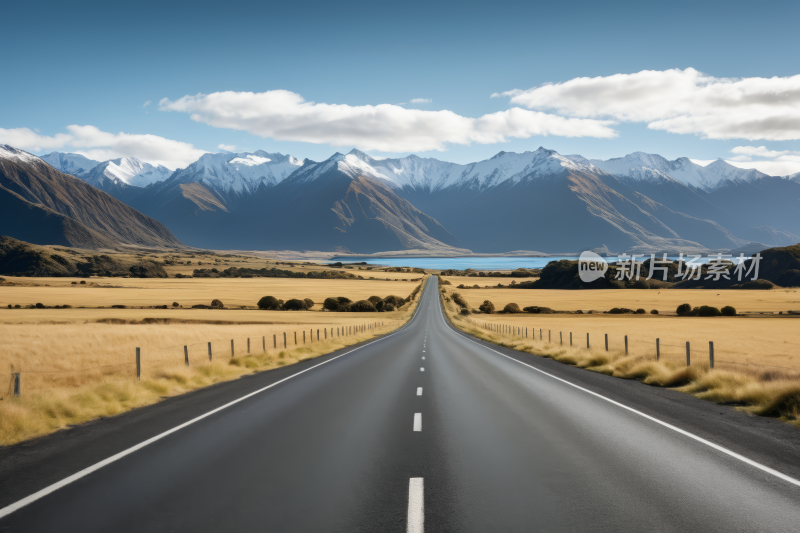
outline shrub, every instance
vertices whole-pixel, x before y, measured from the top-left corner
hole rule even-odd
[[[462,289],[466,288],[464,284],[459,284],[457,287],[457,288]]]
[[[522,312],[518,304],[514,303],[509,303],[504,307],[503,311],[506,313],[520,313]]]
[[[349,306],[349,311],[354,312],[375,312],[377,311],[374,305],[368,300],[361,300],[354,303]]]
[[[616,308],[616,307],[611,309],[607,312],[610,314],[633,314],[636,312],[631,309],[627,308]]]
[[[735,308],[731,306],[724,306],[720,311],[723,316],[736,316],[737,312]]]
[[[495,307],[493,303],[488,300],[485,300],[479,307],[480,311],[486,314],[491,314],[495,312]]]
[[[8,309],[12,309],[13,308],[12,304],[8,304]]]
[[[213,299],[210,305],[211,308],[220,308],[218,309],[224,308],[224,306],[220,299]]]
[[[37,309],[41,309],[45,308],[44,304],[40,303],[36,303],[35,306]]]
[[[640,308],[636,310],[636,314],[646,314],[646,310],[642,308]]]
[[[266,310],[275,310],[279,309],[279,303],[278,299],[272,296],[264,296],[258,301],[257,305],[259,309]]]
[[[311,309],[315,304],[315,303],[312,299],[308,298],[304,298],[304,302],[306,303],[306,307],[307,309]]]
[[[441,279],[440,281],[440,285],[452,285],[452,284],[449,280],[445,280]]]
[[[465,315],[469,315],[470,313],[469,309],[465,308],[463,308],[460,310],[460,314]]]
[[[172,305],[174,307],[180,307],[180,304],[177,302],[173,302]]]
[[[330,311],[337,311],[340,306],[338,299],[333,297],[329,297],[324,300],[323,304],[323,308]]]
[[[722,314],[718,308],[711,306],[704,305],[692,311],[697,316],[705,317],[722,316]]]
[[[377,296],[372,296],[367,299],[374,305],[377,305],[379,301],[380,302],[384,300],[381,297]]]
[[[552,314],[555,312],[550,308],[546,307],[534,306],[530,306],[523,308],[523,312],[529,313],[540,314]]]
[[[474,284],[473,287],[474,288],[480,288],[478,284]]]
[[[390,303],[396,308],[398,308],[405,304],[405,299],[395,295],[390,295],[383,299],[385,304]]]
[[[650,314],[657,315],[659,314],[659,311],[656,309],[652,309],[650,312]]]
[[[353,301],[348,298],[341,296],[336,298],[338,299],[337,300],[340,305],[348,305],[352,303],[352,302]]]
[[[464,298],[458,292],[452,294],[452,298],[455,303],[461,308],[469,308],[468,304]]]
[[[759,279],[755,280],[748,281],[742,284],[741,288],[751,290],[771,290],[776,286],[771,282],[764,279]]]
[[[690,304],[686,303],[679,305],[676,310],[676,313],[680,316],[686,316],[691,314],[692,308]]]
[[[78,282],[75,281],[71,282],[71,284],[78,284],[76,283]]]
[[[21,305],[19,304],[17,304],[13,307],[16,309],[20,309],[21,307]]]
[[[383,304],[382,311],[387,312],[395,311],[396,307],[391,303],[387,302],[383,302]]]
[[[127,307],[124,305],[118,304],[116,305],[112,305],[111,307],[115,309],[124,309]],[[167,307],[165,306],[164,306],[165,308]]]
[[[80,284],[84,284],[85,286],[86,282],[85,280],[81,280],[80,283]]]
[[[283,310],[298,311],[308,309],[304,300],[296,299],[290,299],[283,304]]]

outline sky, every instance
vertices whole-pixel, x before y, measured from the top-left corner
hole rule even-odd
[[[81,153],[99,161],[129,155],[174,169],[186,166],[205,152],[266,150],[319,161],[356,147],[380,158],[412,154],[462,163],[484,160],[501,151],[528,151],[543,147],[602,160],[638,151],[710,162],[718,158],[778,176],[800,171],[800,56],[796,28],[800,2],[688,2],[318,2],[20,2],[4,4],[0,94],[0,141],[39,155],[54,151]]]

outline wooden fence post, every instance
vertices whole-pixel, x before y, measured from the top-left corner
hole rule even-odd
[[[690,343],[688,340],[686,343],[686,365],[689,366],[690,366]]]
[[[140,380],[141,378],[141,364],[140,353],[140,349],[138,346],[136,349],[136,367],[137,379]]]
[[[18,373],[14,373],[14,397],[21,397],[21,373],[17,372]],[[137,362],[138,360],[138,347],[137,349]],[[138,370],[137,373],[138,376]],[[138,369],[138,364],[137,367]]]
[[[608,351],[608,335],[606,332],[605,337],[605,351]]]
[[[587,349],[590,349],[589,334],[588,332],[587,335]]]
[[[560,345],[563,345],[563,332],[559,332],[560,336]]]
[[[248,336],[247,341],[247,353],[250,354],[250,339]]]
[[[232,338],[231,343],[231,357],[234,357],[235,352],[234,345],[234,341]]]
[[[212,359],[212,347],[211,342],[208,342],[208,356],[210,362]]]
[[[625,335],[625,354],[628,355],[628,337],[629,336]]]
[[[277,339],[276,334],[273,334],[273,337],[274,349],[277,349]]]
[[[297,337],[297,333],[295,330],[294,335],[295,346],[296,345],[298,344]]]
[[[286,350],[287,346],[287,339],[286,332],[283,332],[284,347]]]
[[[185,364],[187,367],[189,366],[189,362],[188,347],[187,345],[184,345]]]
[[[659,361],[660,359],[660,340],[658,337],[656,340],[656,360]]]
[[[263,352],[266,353],[266,337],[264,336],[262,336],[262,344]]]
[[[303,332],[303,344],[307,343],[306,342],[306,334],[304,330]]]
[[[551,330],[548,330],[548,342],[551,342]]]
[[[573,335],[571,331],[570,333],[570,347],[574,346],[573,345]]]
[[[709,341],[709,350],[710,364],[710,368],[713,369],[714,367],[714,345],[713,341]]]

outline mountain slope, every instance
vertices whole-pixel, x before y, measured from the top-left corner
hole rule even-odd
[[[70,153],[53,152],[39,157],[44,161],[52,166],[57,170],[66,174],[70,174],[77,177],[82,177],[90,172],[96,166],[100,164],[100,162],[92,160],[80,154]]]
[[[120,243],[148,246],[181,246],[182,244],[164,225],[77,178],[62,173],[35,156],[6,145],[0,145],[0,187],[4,193],[0,197],[0,206],[5,214],[0,225],[0,233],[25,240],[39,244],[59,243],[92,248],[107,247]]]

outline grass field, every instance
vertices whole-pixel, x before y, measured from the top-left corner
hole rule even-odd
[[[649,385],[671,387],[709,401],[737,405],[739,409],[757,415],[777,417],[800,427],[800,364],[795,355],[800,344],[800,336],[795,318],[726,318],[584,315],[459,315],[453,302],[445,303],[446,313],[455,325],[473,335],[493,343],[589,370],[625,379],[637,379]],[[715,368],[711,370],[708,359],[708,340],[715,341]],[[684,342],[692,341],[692,365],[686,366]],[[655,357],[655,336],[662,339],[662,358],[657,362]],[[624,351],[624,334],[629,334],[629,354]],[[609,333],[609,351],[605,351],[604,333]],[[586,347],[586,332],[590,332],[590,348]],[[569,345],[569,332],[573,332],[573,346]],[[520,335],[513,327],[523,328]],[[503,325],[513,329],[498,330]],[[495,328],[486,329],[487,322]]]
[[[407,277],[396,281],[374,280],[273,278],[195,278],[189,279],[167,278],[89,278],[86,285],[73,285],[72,281],[83,281],[78,278],[22,278],[6,277],[7,282],[16,283],[20,285],[0,287],[0,322],[5,322],[4,308],[9,304],[22,306],[39,303],[49,306],[69,304],[75,307],[108,307],[112,305],[141,306],[170,305],[176,301],[185,308],[198,304],[210,304],[211,300],[218,298],[228,307],[255,307],[260,297],[269,295],[285,300],[293,298],[311,298],[317,304],[314,308],[318,310],[326,297],[345,296],[356,302],[374,295],[383,297],[394,295],[405,297],[418,285],[420,281],[402,281],[402,279],[420,279],[422,275],[403,274]]]
[[[0,445],[7,445],[101,416],[109,416],[171,396],[256,371],[274,368],[327,353],[395,329],[407,321],[416,306],[418,299],[391,313],[333,313],[317,311],[280,311],[188,309],[167,310],[145,309],[24,309],[16,310],[0,309],[0,335],[3,340],[0,362],[4,382],[0,386]],[[113,280],[144,283],[165,294],[174,294],[173,281],[190,281],[199,286],[187,290],[207,290],[209,282],[222,291],[221,299],[227,303],[225,294],[248,294],[247,283],[262,288],[271,281],[273,290],[266,293],[281,296],[274,286],[283,285],[285,290],[297,289],[311,295],[324,283],[325,291],[359,300],[373,294],[408,296],[419,283],[348,280],[299,280],[253,279],[170,280]],[[134,289],[74,289],[65,286],[26,288],[98,294],[108,291],[142,292]],[[22,396],[13,398],[12,375],[16,371],[21,373]],[[141,348],[142,381],[136,381],[135,348]],[[172,319],[163,323],[133,323],[147,318]],[[394,289],[383,294],[375,290],[375,282]],[[188,348],[189,366],[185,364],[184,346]],[[208,357],[208,342],[212,349],[212,361]]]
[[[765,291],[755,290],[725,290],[679,289],[656,290],[652,289],[565,290],[535,289],[508,289],[504,288],[476,289],[453,289],[459,284],[454,281],[465,278],[445,278],[451,280],[452,286],[446,287],[460,292],[470,305],[476,308],[486,299],[493,302],[497,310],[502,310],[505,305],[513,302],[522,307],[535,305],[570,311],[581,310],[585,311],[592,310],[605,311],[617,306],[633,309],[643,308],[649,311],[656,308],[661,314],[674,313],[678,305],[689,302],[692,306],[709,305],[720,308],[730,304],[741,313],[777,313],[781,311],[800,310],[800,289],[781,289]],[[506,278],[505,285],[510,281]]]

